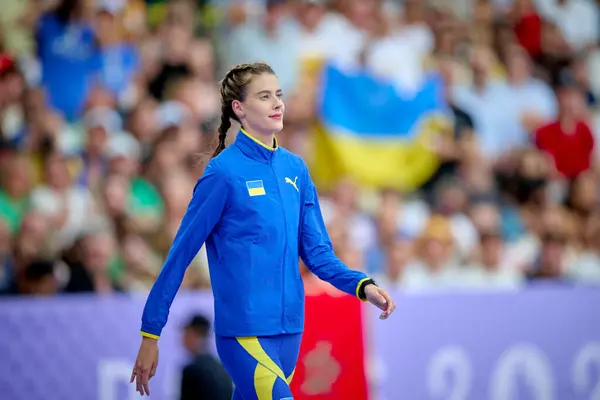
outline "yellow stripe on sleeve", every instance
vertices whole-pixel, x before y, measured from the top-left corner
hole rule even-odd
[[[360,280],[356,288],[356,297],[363,301],[367,301],[367,299],[361,299],[359,296],[359,290],[362,284],[366,281],[370,280],[372,278],[365,278],[361,280]]]
[[[159,338],[159,336],[148,333],[142,331],[140,332],[143,337],[146,337],[158,340]]]

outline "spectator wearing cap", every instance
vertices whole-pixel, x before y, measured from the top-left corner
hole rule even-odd
[[[557,120],[538,129],[535,135],[535,142],[538,148],[550,156],[558,173],[566,179],[573,179],[591,167],[594,151],[594,137],[589,126],[582,117],[585,109],[585,99],[572,74],[567,72],[561,74],[557,94],[559,105],[559,115]]]
[[[192,121],[192,114],[189,108],[184,104],[178,101],[171,100],[165,102],[160,105],[157,111],[157,123],[159,131],[165,134],[175,132],[188,124]]]
[[[183,345],[192,357],[191,362],[184,367],[181,382],[181,389],[180,400],[231,400],[233,392],[233,385],[231,379],[222,365],[208,350],[208,340],[210,328],[210,323],[203,315],[194,315],[183,329]]]
[[[110,137],[114,134],[122,131],[122,121],[120,115],[112,109],[105,107],[97,107],[89,110],[85,115],[83,119],[83,123],[86,132],[85,141],[83,152],[81,159],[82,163],[78,176],[77,183],[84,186],[95,187],[100,179],[105,174],[107,167],[105,150]]]
[[[108,163],[108,172],[111,176],[116,175],[123,179],[127,186],[126,191],[126,202],[119,219],[127,218],[129,231],[133,230],[137,233],[147,233],[155,231],[162,219],[164,210],[163,200],[154,185],[140,175],[140,165],[141,149],[139,144],[133,136],[125,131],[113,135],[108,141],[105,153]]]

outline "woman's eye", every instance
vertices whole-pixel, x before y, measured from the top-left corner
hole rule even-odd
[[[284,97],[283,93],[278,93],[277,96],[279,98],[283,98]]]
[[[265,95],[261,96],[261,99],[266,100],[269,98],[269,95]]]

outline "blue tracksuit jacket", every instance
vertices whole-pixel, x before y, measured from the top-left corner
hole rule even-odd
[[[304,288],[299,269],[299,256],[313,273],[346,293],[357,295],[360,284],[368,278],[363,273],[349,269],[335,255],[323,221],[316,192],[303,159],[276,145],[274,149],[263,144],[242,130],[238,134],[235,142],[210,161],[194,190],[193,196],[163,267],[149,295],[142,317],[142,335],[157,338],[166,324],[170,306],[181,283],[186,269],[205,241],[206,243],[215,308],[215,333],[224,336],[263,336],[302,332],[304,324]]]

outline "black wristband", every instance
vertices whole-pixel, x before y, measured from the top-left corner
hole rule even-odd
[[[358,298],[362,300],[366,300],[366,298],[365,289],[367,285],[372,284],[376,286],[378,286],[377,285],[373,279],[369,279],[362,282],[358,290]]]

